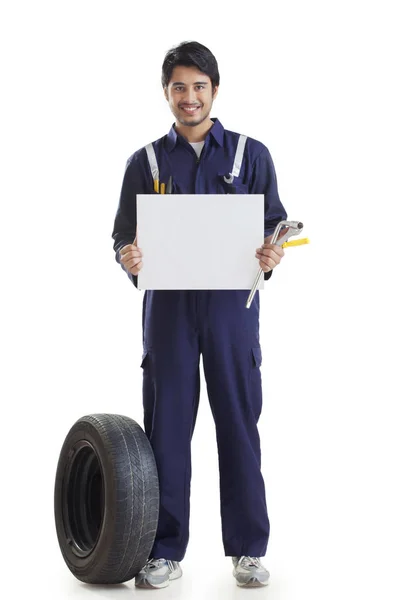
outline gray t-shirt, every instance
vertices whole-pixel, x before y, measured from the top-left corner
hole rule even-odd
[[[192,143],[190,143],[190,144],[194,149],[197,155],[197,157],[200,157],[201,152],[205,142],[203,139],[203,141]]]

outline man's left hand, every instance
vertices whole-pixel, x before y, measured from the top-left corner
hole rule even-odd
[[[281,260],[284,255],[284,251],[281,246],[274,244],[270,243],[272,239],[272,235],[265,238],[264,243],[261,248],[257,248],[255,257],[259,259],[259,264],[264,272],[268,272],[275,268],[279,264]],[[285,232],[283,231],[279,237],[281,237]]]

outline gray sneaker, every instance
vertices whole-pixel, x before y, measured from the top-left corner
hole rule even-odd
[[[135,582],[135,587],[146,588],[163,588],[168,586],[171,579],[172,580],[177,579],[182,576],[182,570],[178,562],[169,560],[162,558],[153,558],[148,560],[146,564],[140,572],[136,575]]]
[[[268,585],[270,574],[262,564],[260,558],[243,556],[241,557],[232,557],[232,561],[234,566],[233,574],[237,581],[237,585],[241,587],[260,587]]]

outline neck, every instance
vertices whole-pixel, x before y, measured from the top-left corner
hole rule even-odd
[[[178,121],[176,121],[175,126],[176,131],[186,139],[190,143],[199,142],[205,140],[208,133],[214,124],[214,122],[209,118],[196,126],[192,127],[183,125]]]

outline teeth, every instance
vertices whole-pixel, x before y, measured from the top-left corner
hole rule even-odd
[[[198,108],[198,107],[191,108],[187,107],[183,107],[184,109],[184,110],[192,112]]]

